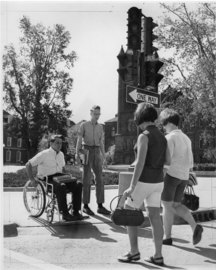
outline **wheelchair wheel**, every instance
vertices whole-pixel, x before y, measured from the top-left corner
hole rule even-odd
[[[23,199],[26,210],[30,213],[30,216],[35,217],[39,217],[43,214],[46,204],[46,197],[44,187],[38,180],[36,187],[33,187],[30,185],[31,181],[30,179],[25,185],[23,191]]]

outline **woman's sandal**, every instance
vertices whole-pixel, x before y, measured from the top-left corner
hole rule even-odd
[[[143,260],[147,261],[146,262],[154,264],[159,266],[163,266],[164,264],[163,257],[157,258],[155,258],[152,256]]]
[[[136,261],[140,260],[140,253],[138,252],[137,254],[131,255],[129,251],[128,253],[127,253],[123,255],[118,257],[118,261],[123,262],[127,262]]]

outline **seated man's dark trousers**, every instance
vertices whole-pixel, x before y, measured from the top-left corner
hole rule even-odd
[[[68,213],[67,204],[67,200],[66,198],[67,190],[72,193],[72,199],[73,211],[75,212],[79,212],[77,211],[81,210],[82,190],[82,185],[81,181],[77,181],[66,183],[58,183],[52,180],[54,178],[52,177],[63,175],[62,173],[55,173],[57,174],[49,175],[48,178],[48,183],[53,184],[54,193],[56,194],[59,210],[60,213],[64,214]]]

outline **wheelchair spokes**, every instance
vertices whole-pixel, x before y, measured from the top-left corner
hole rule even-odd
[[[35,187],[33,187],[30,185],[31,181],[29,180],[24,187],[23,193],[23,197],[24,203],[26,209],[30,214],[30,215],[34,217],[38,217],[41,216],[45,208],[46,202],[46,198],[44,188],[42,184],[38,181],[37,186]]]

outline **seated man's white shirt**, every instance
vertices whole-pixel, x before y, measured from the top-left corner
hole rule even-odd
[[[38,166],[38,171],[37,175],[39,178],[43,178],[45,176],[52,175],[56,173],[62,173],[62,169],[65,165],[64,155],[61,151],[57,154],[58,153],[51,148],[44,150],[40,152],[35,156],[31,159],[29,161],[33,167],[36,166]]]

